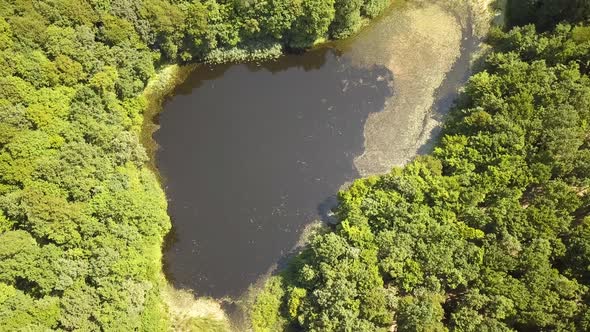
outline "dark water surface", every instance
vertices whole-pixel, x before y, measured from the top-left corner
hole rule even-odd
[[[363,151],[363,128],[369,113],[381,111],[393,92],[393,75],[384,67],[360,68],[353,66],[347,58],[330,49],[319,49],[299,56],[291,55],[262,66],[238,65],[199,68],[164,106],[164,110],[159,117],[161,127],[154,137],[160,146],[157,156],[157,163],[169,201],[169,212],[174,225],[168,247],[164,252],[167,276],[177,288],[190,288],[200,295],[208,295],[216,297],[237,296],[289,251],[296,243],[304,226],[327,212],[339,187],[358,176],[352,160]]]

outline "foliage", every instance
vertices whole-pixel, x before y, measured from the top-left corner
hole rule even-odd
[[[161,330],[167,326],[159,298],[159,247],[169,226],[164,196],[153,174],[143,167],[145,156],[134,131],[141,119],[142,105],[135,97],[154,72],[152,52],[144,45],[129,23],[80,1],[41,2],[34,6],[21,2],[2,1],[0,27],[2,41],[0,114],[2,130],[0,146],[0,285],[0,327],[10,330],[102,330],[125,329]]]
[[[210,52],[203,60],[204,63],[213,64],[231,63],[252,61],[250,62],[261,62],[275,59],[282,55],[282,48],[280,44],[275,44],[271,45],[265,45],[259,48],[250,47],[247,49],[242,48],[222,49],[217,49]]]
[[[387,7],[391,2],[390,0],[365,0],[361,8],[361,14],[366,17],[369,18],[374,18],[381,14]]]
[[[349,35],[356,31],[361,23],[361,8],[363,4],[363,0],[335,0],[335,17],[330,28],[332,37],[339,38],[350,36]]]
[[[538,331],[542,330],[581,331],[588,329],[590,267],[590,216],[590,139],[588,135],[590,116],[589,38],[586,26],[559,25],[550,33],[538,34],[533,26],[517,28],[509,32],[493,31],[490,37],[494,50],[486,59],[485,69],[472,77],[450,115],[437,148],[431,155],[419,157],[407,166],[393,169],[389,174],[358,180],[339,194],[338,225],[315,236],[281,275],[284,292],[281,315],[294,327],[309,331],[386,331],[395,323],[397,331]]]
[[[390,0],[335,0],[334,6],[335,8],[335,16],[330,26],[330,37],[338,39],[348,37],[356,32],[367,18],[374,18],[381,14],[391,2]]]
[[[266,281],[264,288],[258,296],[256,296],[255,301],[251,306],[249,316],[251,320],[253,330],[256,332],[268,332],[279,331],[283,329],[285,323],[280,314],[282,300],[284,296],[284,291],[281,277],[271,277]]]

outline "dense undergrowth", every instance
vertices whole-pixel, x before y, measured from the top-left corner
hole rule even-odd
[[[0,331],[78,330],[83,331],[162,331],[171,327],[168,311],[162,300],[161,245],[170,226],[165,197],[154,175],[146,165],[147,155],[138,138],[147,102],[141,93],[157,67],[165,63],[243,61],[277,56],[283,48],[304,48],[323,38],[341,38],[353,33],[366,19],[376,17],[390,1],[386,0],[217,0],[190,1],[142,0],[0,0]],[[203,329],[207,321],[191,320],[184,328]]]
[[[483,70],[472,77],[449,117],[438,145],[431,155],[419,157],[403,168],[395,168],[388,174],[359,180],[339,194],[338,225],[318,232],[285,271],[270,278],[251,309],[251,319],[255,331],[303,330],[308,331],[590,331],[590,76],[590,26],[561,24],[556,26],[552,15],[554,28],[538,34],[533,24],[508,31],[492,30],[489,39],[493,51],[487,56]],[[577,10],[576,17],[564,16],[558,19],[579,20]],[[528,17],[529,22],[546,20]],[[548,5],[559,1],[545,1]]]

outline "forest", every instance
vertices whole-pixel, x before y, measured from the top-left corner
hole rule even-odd
[[[578,20],[588,18],[588,11],[575,10],[568,14],[573,1],[530,2],[531,10],[539,16],[519,17],[518,23],[534,23],[503,31],[498,28],[491,31],[487,42],[492,46],[481,71],[472,76],[448,118],[437,146],[432,154],[419,157],[405,167],[393,169],[389,174],[357,180],[347,189],[339,193],[338,224],[318,230],[285,270],[270,278],[250,311],[255,331],[305,330],[314,331],[590,331],[590,135],[590,28]],[[589,2],[579,2],[588,8]]]
[[[486,57],[485,69],[473,76],[448,120],[436,151],[388,174],[359,180],[339,195],[338,226],[318,232],[285,271],[269,279],[250,312],[254,331],[277,331],[290,328],[311,331],[387,331],[394,324],[398,331],[487,331],[590,330],[590,194],[589,190],[590,158],[590,28],[583,25],[590,12],[588,1],[583,0],[511,1],[508,15],[515,28],[509,31],[494,30],[488,39],[494,51]],[[250,61],[276,57],[285,51],[300,51],[324,40],[348,37],[390,5],[388,0],[0,0],[0,331],[166,331],[171,325],[162,295],[161,246],[170,227],[166,199],[154,172],[148,166],[148,157],[139,137],[147,102],[141,91],[163,65],[175,63]]]
[[[164,236],[170,228],[166,199],[154,173],[147,165],[147,154],[138,137],[147,101],[142,94],[147,82],[161,66],[170,63],[244,61],[278,56],[284,50],[304,49],[323,39],[347,37],[361,27],[368,19],[376,17],[389,4],[388,0],[278,0],[258,1],[206,0],[202,1],[130,0],[0,0],[0,331],[43,331],[48,330],[77,331],[163,331],[169,328],[169,317],[160,293],[165,283],[161,271],[161,248]]]

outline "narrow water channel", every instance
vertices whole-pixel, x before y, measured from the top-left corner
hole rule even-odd
[[[159,116],[160,129],[154,136],[160,147],[155,158],[168,198],[173,227],[164,256],[166,275],[177,288],[190,288],[198,294],[216,297],[238,296],[294,247],[305,225],[314,220],[321,219],[333,205],[336,192],[345,183],[364,175],[382,172],[416,154],[435,126],[427,120],[447,111],[450,98],[467,76],[470,55],[476,48],[468,20],[461,21],[458,13],[428,1],[421,1],[419,5],[396,8],[350,41],[313,50],[302,55],[290,55],[263,65],[232,65],[198,68],[188,80],[177,88]]]

